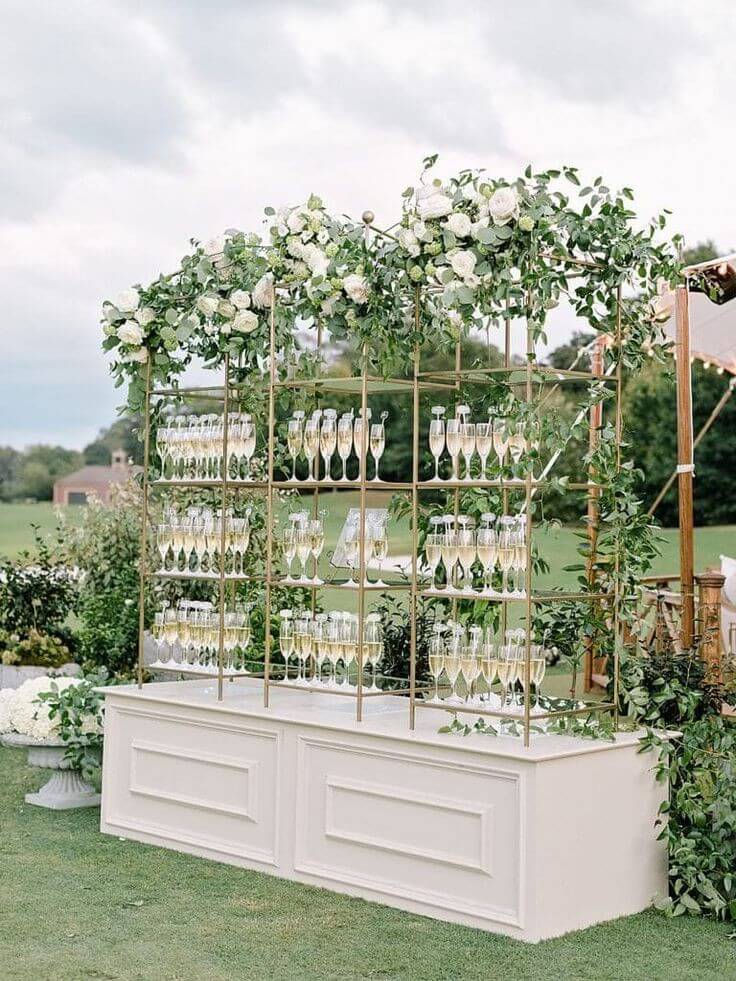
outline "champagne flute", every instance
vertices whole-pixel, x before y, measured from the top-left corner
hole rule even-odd
[[[430,451],[434,458],[435,462],[435,473],[432,481],[440,481],[439,470],[439,464],[445,445],[445,423],[442,417],[446,411],[444,407],[440,406],[434,406],[431,411],[434,417],[430,422],[429,433],[429,443]]]
[[[463,575],[463,583],[462,592],[467,593],[472,593],[472,567],[476,559],[476,535],[470,524],[470,519],[465,516],[460,516],[457,521],[461,526],[457,534],[457,560],[461,567]]]
[[[323,686],[322,675],[322,668],[324,663],[328,656],[329,650],[329,626],[326,614],[322,613],[315,616],[313,633],[314,645],[315,674],[314,679],[315,685]]]
[[[539,713],[540,688],[546,672],[546,665],[545,648],[541,645],[536,645],[534,655],[531,662],[531,681],[534,686],[536,696],[534,710]]]
[[[337,446],[338,454],[342,462],[342,475],[340,479],[343,482],[348,482],[347,472],[346,474],[347,461],[351,455],[353,444],[353,418],[352,412],[343,414],[340,418],[337,429]]]
[[[302,447],[303,433],[302,428],[303,426],[301,413],[295,413],[293,418],[287,422],[287,446],[292,459],[292,471],[291,482],[297,482],[296,467],[296,462]]]
[[[442,541],[440,549],[442,561],[446,571],[446,583],[445,590],[451,590],[454,588],[453,581],[453,570],[458,558],[457,545],[457,531],[451,527],[449,521],[445,518],[445,530],[442,537]]]
[[[324,461],[324,480],[331,480],[331,459],[335,452],[337,441],[336,411],[332,409],[326,409],[323,414],[322,423],[320,434],[320,452]]]
[[[491,513],[483,514],[481,519],[484,523],[477,533],[477,550],[478,558],[483,567],[483,591],[490,591],[492,584],[492,577],[497,557],[498,548],[497,531],[491,526],[496,517]]]
[[[382,579],[382,575],[383,565],[387,556],[388,550],[388,542],[386,524],[382,523],[376,530],[375,534],[371,540],[372,550],[373,555],[378,564],[378,578],[374,584],[377,586],[384,586]]]
[[[359,479],[365,479],[366,475],[367,463],[365,451],[365,430],[367,427],[364,423],[361,407],[359,414],[354,423],[354,431],[353,436],[355,453],[358,459],[359,467]],[[369,427],[372,414],[370,407],[367,410],[367,424]]]
[[[441,531],[442,518],[433,516],[430,520],[430,530],[425,540],[425,558],[430,571],[430,588],[435,590],[435,584],[436,572],[441,560],[442,530]]]
[[[325,537],[323,517],[319,517],[308,522],[307,530],[309,537],[311,555],[314,561],[314,576],[311,582],[315,585],[323,585],[323,580],[318,577],[318,566],[320,556],[323,550]],[[324,511],[320,513],[324,516]]]
[[[445,645],[443,634],[445,627],[441,624],[435,623],[432,636],[430,637],[428,659],[430,673],[434,681],[435,690],[434,695],[431,701],[437,703],[441,701],[439,695],[439,681],[444,667]]]
[[[284,660],[285,668],[284,680],[288,682],[289,672],[288,663],[294,650],[294,628],[293,613],[290,609],[280,610],[279,643],[280,651]]]
[[[294,582],[292,575],[292,566],[296,553],[296,528],[294,523],[290,521],[284,529],[282,537],[282,548],[284,557],[287,563],[287,574],[283,581],[289,583]]]
[[[301,576],[298,582],[307,583],[312,583],[307,574],[307,565],[312,553],[311,536],[308,526],[305,521],[297,525],[296,536],[296,554],[298,559],[301,564]]]
[[[255,425],[252,421],[250,415],[244,415],[242,425],[242,449],[245,460],[245,475],[244,480],[249,481],[253,479],[251,473],[251,460],[255,451],[256,443],[256,434]]]
[[[385,448],[385,423],[388,413],[383,412],[379,423],[371,425],[370,430],[370,450],[374,460],[375,468],[374,482],[382,482],[379,473],[379,462]]]
[[[453,702],[458,700],[455,691],[457,680],[460,673],[460,665],[461,659],[458,651],[445,651],[443,663],[444,670],[449,682],[451,693],[447,700]]]
[[[372,682],[367,691],[376,691],[380,690],[376,682],[376,667],[381,655],[381,651],[383,644],[383,631],[380,613],[374,612],[367,615],[364,626],[363,657],[371,665],[372,673]]]
[[[493,448],[493,430],[491,421],[483,423],[476,424],[476,447],[481,463],[481,469],[480,480],[484,482],[487,478],[487,460]]]
[[[314,463],[318,455],[318,451],[320,436],[320,418],[317,413],[306,421],[303,434],[303,451],[308,463],[308,481],[316,481],[317,477],[314,471]]]
[[[458,462],[462,446],[462,422],[460,418],[456,418],[447,420],[445,433],[447,449],[452,461],[452,467],[451,480],[455,481],[459,480]]]
[[[502,418],[495,418],[493,424],[493,447],[497,457],[499,467],[502,472],[508,445],[505,423]]]
[[[476,428],[475,424],[467,422],[463,422],[461,428],[461,449],[465,464],[465,481],[471,481],[471,463],[476,447]]]
[[[349,571],[349,577],[345,584],[346,586],[355,587],[358,585],[352,576],[357,565],[360,544],[357,529],[350,529],[348,532],[344,541],[345,561]]]
[[[157,548],[161,558],[161,565],[158,571],[162,573],[166,572],[166,560],[168,553],[173,541],[173,531],[171,527],[168,523],[158,524],[156,539]]]
[[[507,596],[509,591],[508,580],[508,575],[514,560],[515,551],[511,533],[507,528],[499,533],[498,561],[502,572],[502,593]]]
[[[511,427],[510,433],[508,439],[508,448],[513,464],[517,465],[526,450],[527,444],[525,433],[524,423],[520,421]]]

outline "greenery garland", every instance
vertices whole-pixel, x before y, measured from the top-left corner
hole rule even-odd
[[[276,340],[281,360],[291,357],[298,327],[320,324],[333,340],[367,344],[371,368],[384,375],[405,369],[416,341],[447,347],[472,330],[499,324],[505,317],[526,317],[535,337],[543,340],[547,316],[563,297],[599,332],[614,334],[617,315],[621,317],[622,346],[615,354],[627,367],[638,367],[647,355],[661,350],[662,338],[658,323],[667,313],[660,294],[664,285],[678,281],[677,238],[660,240],[667,220],[662,213],[644,228],[638,228],[629,187],[615,194],[599,178],[582,188],[576,168],[551,169],[506,181],[467,170],[445,181],[429,176],[437,157],[427,157],[419,185],[404,190],[400,222],[389,231],[368,233],[365,224],[329,214],[320,198],[313,194],[303,206],[266,210],[267,238],[232,229],[203,244],[195,241],[177,270],[144,287],[139,284],[103,304],[103,348],[113,356],[111,369],[117,386],[128,384],[127,409],[141,408],[147,362],[154,382],[171,382],[196,357],[215,367],[229,354],[245,373],[263,367],[268,347],[270,295],[276,289]],[[413,313],[417,287],[421,298],[419,335]],[[620,287],[624,294],[619,315],[615,294]]]

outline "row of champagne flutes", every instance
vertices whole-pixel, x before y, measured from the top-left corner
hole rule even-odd
[[[384,634],[380,613],[370,613],[364,618],[362,644],[359,644],[359,620],[356,614],[345,611],[334,611],[328,614],[285,609],[280,612],[279,635],[279,648],[285,664],[284,680],[293,684],[314,686],[334,690],[353,691],[358,688],[351,679],[362,659],[364,669],[369,665],[371,672],[371,683],[365,685],[364,691],[378,691],[377,670],[384,653]],[[289,678],[289,663],[293,656],[296,666],[296,677]],[[325,678],[325,664],[327,664],[327,678]]]
[[[332,480],[332,460],[336,453],[342,464],[341,482],[348,482],[347,465],[354,452],[360,466],[364,429],[368,429],[368,445],[374,461],[374,474],[372,481],[381,482],[379,474],[379,462],[385,448],[385,423],[388,413],[383,411],[379,422],[372,422],[372,410],[367,408],[367,428],[363,423],[362,409],[355,418],[353,410],[344,413],[338,418],[336,409],[317,409],[307,418],[303,411],[296,411],[287,423],[287,447],[292,459],[292,474],[289,482],[299,482],[297,475],[297,462],[302,454],[307,463],[306,481]],[[323,462],[323,473],[319,464],[320,456]]]
[[[223,478],[223,459],[225,428],[223,415],[214,414],[198,415],[176,415],[169,425],[160,425],[156,434],[156,448],[160,461],[161,478],[176,481],[201,480],[218,480]],[[252,481],[251,462],[256,446],[256,429],[250,413],[229,413],[227,431],[227,475],[230,480]]]
[[[499,517],[490,512],[481,516],[481,525],[476,531],[473,518],[465,515],[444,515],[431,518],[424,548],[426,565],[430,573],[432,588],[437,591],[458,591],[470,595],[489,595],[524,596],[527,561],[526,522],[524,515],[504,515]],[[493,588],[493,578],[497,569],[501,570],[502,578],[500,595]],[[444,566],[446,584],[435,586],[436,576],[440,565]],[[481,590],[474,589],[474,569],[481,567]]]
[[[213,673],[218,667],[220,636],[220,613],[208,602],[181,600],[176,607],[164,604],[161,610],[155,613],[152,632],[160,657],[150,666],[184,671]],[[247,674],[246,656],[251,637],[250,613],[243,605],[236,605],[234,609],[225,609],[223,632],[224,670],[229,673]]]
[[[435,624],[429,643],[428,657],[430,673],[434,681],[435,690],[430,702],[462,705],[518,714],[523,711],[523,701],[518,701],[516,695],[516,682],[520,683],[524,692],[526,683],[526,632],[522,629],[508,630],[498,642],[492,629],[474,625],[467,628],[454,620]],[[546,648],[541,644],[531,643],[529,652],[530,658],[529,683],[534,689],[536,696],[532,712],[539,715],[544,711],[539,705],[540,690],[546,667]],[[498,680],[504,694],[500,697],[491,690]],[[449,688],[449,694],[440,695],[440,681]]]
[[[193,506],[188,508],[184,514],[180,514],[175,507],[166,508],[163,514],[163,521],[157,526],[156,543],[161,562],[158,574],[176,572],[184,574],[218,576],[223,569],[228,574],[243,574],[245,557],[250,543],[250,509],[246,510],[245,517],[236,517],[230,507],[224,511],[224,551],[223,546],[223,515],[221,510]]]
[[[281,544],[286,567],[286,575],[283,581],[290,584],[321,585],[325,583],[318,575],[319,559],[324,547],[325,536],[324,521],[327,511],[320,511],[318,517],[313,518],[304,510],[289,515],[282,534]],[[366,585],[384,585],[381,578],[385,560],[388,554],[388,535],[386,522],[374,519],[366,522],[364,544],[366,571],[370,560],[375,560],[378,566],[378,579],[372,582],[366,577]],[[344,559],[349,576],[345,586],[358,587],[354,574],[360,566],[360,525],[357,523],[348,527],[343,541]],[[298,577],[293,577],[293,565],[295,559],[301,564],[301,571]],[[310,562],[313,566],[313,576],[308,573]]]
[[[439,472],[440,461],[446,449],[452,461],[452,471],[449,480],[460,480],[460,458],[464,461],[464,480],[470,482],[475,479],[470,470],[476,453],[480,460],[480,480],[487,479],[488,457],[494,452],[500,472],[508,456],[515,465],[529,449],[529,442],[526,436],[524,423],[499,416],[493,419],[491,412],[487,421],[475,423],[470,420],[470,408],[465,405],[457,405],[454,418],[445,419],[446,407],[436,406],[432,408],[433,417],[429,430],[429,447],[435,461],[435,473],[432,481],[442,482]]]

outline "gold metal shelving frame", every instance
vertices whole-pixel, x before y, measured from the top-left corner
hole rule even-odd
[[[617,727],[621,630],[618,577],[614,596],[599,592],[534,591],[532,568],[533,496],[551,481],[541,478],[436,481],[420,479],[420,398],[426,393],[458,394],[463,384],[481,385],[498,376],[523,389],[525,400],[532,401],[534,385],[563,384],[567,381],[613,384],[618,469],[621,465],[621,362],[618,358],[615,374],[558,369],[536,363],[536,346],[532,329],[526,325],[526,361],[520,364],[511,360],[511,319],[505,317],[502,367],[463,368],[460,342],[456,345],[454,369],[447,371],[421,371],[419,346],[413,350],[411,377],[388,379],[370,374],[367,344],[360,351],[361,373],[357,376],[282,380],[277,376],[276,335],[277,288],[273,287],[269,313],[268,411],[266,477],[260,480],[231,480],[226,463],[231,406],[246,386],[232,382],[230,356],[224,358],[222,385],[152,389],[150,362],[146,368],[144,454],[139,606],[139,687],[144,680],[145,584],[152,577],[209,581],[217,585],[220,629],[216,676],[218,700],[223,698],[225,680],[230,676],[224,667],[224,624],[226,591],[241,583],[258,583],[264,587],[264,647],[262,673],[264,706],[269,707],[272,689],[310,692],[355,698],[357,722],[362,722],[364,700],[383,694],[407,698],[410,729],[415,727],[417,709],[426,707],[454,714],[492,717],[522,722],[524,746],[528,746],[535,721],[568,716],[610,712]],[[286,490],[311,493],[316,516],[320,490],[358,490],[360,502],[360,539],[365,541],[367,491],[403,492],[410,496],[412,535],[411,572],[406,581],[380,585],[366,584],[366,554],[361,547],[357,586],[350,589],[357,596],[359,645],[355,691],[327,690],[324,686],[297,684],[273,677],[272,605],[274,587],[310,589],[314,610],[318,590],[347,588],[343,582],[310,584],[285,582],[275,574],[274,495]],[[458,601],[500,604],[502,630],[506,629],[508,604],[523,604],[526,630],[523,715],[425,700],[428,689],[417,684],[417,613],[419,597],[452,602],[454,611]],[[471,487],[501,490],[506,513],[513,493],[522,493],[527,524],[526,588],[523,596],[478,595],[428,588],[420,581],[418,535],[421,493],[453,490],[457,515],[461,490]],[[222,564],[218,575],[152,571],[147,568],[149,497],[152,489],[219,489],[223,515],[231,495],[261,491],[266,496],[266,553],[264,575],[229,575]],[[533,610],[536,606],[569,601],[609,604],[614,636],[613,700],[536,715],[531,714],[530,683]],[[276,403],[278,392],[302,390],[316,395],[359,393],[363,430],[357,480],[276,480]],[[223,414],[223,477],[219,480],[151,480],[151,400],[172,397],[222,402]],[[365,690],[362,649],[367,594],[394,592],[407,592],[411,651],[408,680],[408,685],[378,692]],[[377,482],[367,480],[369,433],[367,414],[370,396],[399,391],[412,398],[412,463],[410,480]],[[587,481],[567,484],[567,488],[596,498],[602,488],[590,472]],[[416,334],[420,334],[422,292],[417,286],[411,298]],[[621,342],[621,287],[616,294],[616,330],[612,342],[618,353]],[[176,668],[176,674],[203,676],[203,672]],[[223,521],[220,555],[224,555],[225,530]],[[322,346],[322,330],[317,329],[317,350]],[[261,665],[255,658],[247,663]]]

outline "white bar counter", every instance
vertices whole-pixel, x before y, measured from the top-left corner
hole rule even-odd
[[[213,681],[200,680],[107,688],[101,831],[353,895],[417,913],[534,942],[644,909],[666,891],[666,850],[656,838],[655,818],[666,788],[654,781],[652,754],[639,754],[637,734],[620,734],[614,743],[535,734],[526,750],[519,738],[437,733],[451,717],[443,711],[417,709],[417,730],[409,732],[407,700],[389,696],[366,699],[363,723],[356,723],[353,699],[272,689],[270,709],[263,708],[262,687],[256,680],[241,679],[225,685],[224,701],[218,702]]]

